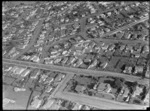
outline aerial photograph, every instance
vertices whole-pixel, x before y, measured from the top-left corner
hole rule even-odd
[[[2,4],[2,106],[3,110],[144,110],[149,109],[150,105],[150,53],[149,55],[150,23],[149,17],[150,9],[150,2],[146,1],[82,1],[3,1]]]

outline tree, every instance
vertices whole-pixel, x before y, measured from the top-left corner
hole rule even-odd
[[[92,84],[88,84],[87,86],[89,89],[93,89],[93,88],[95,84],[96,83],[90,83]]]

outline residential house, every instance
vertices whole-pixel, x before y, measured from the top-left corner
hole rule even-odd
[[[110,51],[114,50],[115,46],[116,45],[112,44],[110,46],[109,44],[108,50]]]
[[[44,110],[48,109],[54,104],[55,100],[53,99],[48,99],[47,103],[44,104],[42,108],[42,109],[46,109]]]
[[[56,58],[54,61],[54,64],[58,64],[62,59],[61,56],[60,58]]]
[[[123,94],[125,91],[125,87],[122,87],[121,91],[120,91],[119,95],[123,95]]]
[[[98,60],[96,58],[88,68],[89,69],[96,66],[98,62]]]
[[[130,98],[132,98],[128,95],[129,93],[129,89],[127,87],[123,87],[120,93],[117,97],[117,101],[124,102],[124,101],[129,102]]]
[[[74,63],[77,58],[76,57],[74,58],[70,61],[70,63]]]
[[[55,79],[55,81],[59,82],[66,76],[63,74],[58,74]]]
[[[90,17],[91,18],[87,19],[87,22],[91,24],[95,23],[97,21],[95,20],[94,19]]]
[[[32,74],[30,78],[32,79],[36,79],[40,73],[40,71],[39,70],[35,70],[37,71],[30,74]]]
[[[45,92],[50,93],[53,89],[53,87],[52,86],[48,86],[45,91]]]
[[[107,61],[105,62],[103,62],[100,66],[104,69],[107,67],[108,63]]]
[[[83,62],[82,59],[78,59],[78,60],[75,65],[75,67],[79,67]]]
[[[103,50],[107,50],[109,46],[108,44],[105,44],[101,46],[102,51]]]
[[[63,60],[61,62],[62,65],[66,64],[69,58],[67,57],[63,57]]]
[[[120,49],[121,51],[125,49],[126,47],[126,45],[122,44],[120,47]]]
[[[57,104],[53,104],[50,108],[52,110],[58,110],[61,106]]]
[[[141,95],[139,94],[143,92],[143,88],[138,86],[136,86],[136,89],[133,94],[132,97],[137,97],[135,96],[139,95]]]
[[[26,60],[30,59],[31,56],[24,56],[26,55],[22,56],[23,61],[24,60]]]
[[[124,33],[123,31],[120,31],[116,33],[116,37],[120,39],[123,37]],[[120,14],[119,16],[121,16]]]
[[[85,105],[82,105],[81,110],[90,110],[90,107]]]
[[[111,94],[115,95],[117,93],[117,89],[116,88],[112,88],[110,92]]]
[[[9,71],[13,68],[12,67],[8,67],[10,68],[3,70],[5,71]]]
[[[54,62],[54,60],[50,58],[51,59],[45,60],[45,64],[53,64]]]
[[[31,71],[32,70],[26,70],[22,73],[21,74],[22,77],[26,77]]]
[[[71,101],[65,100],[63,100],[61,104],[61,106],[67,108],[70,102]]]
[[[36,108],[34,109],[38,109],[42,103],[42,99],[39,99],[38,96],[34,96],[36,97],[32,99],[34,100],[31,102],[31,107]]]
[[[147,45],[143,46],[142,51],[142,53],[150,52],[149,51],[149,47],[150,46]]]
[[[140,53],[136,53],[134,56],[136,58],[138,58],[142,55]]]
[[[145,77],[150,78],[150,74],[149,65],[145,74]]]
[[[45,84],[49,84],[54,81],[54,78],[53,77],[50,77],[46,78],[46,79],[44,83]]]
[[[96,46],[96,43],[94,42],[90,42],[89,45],[92,49],[93,48]]]
[[[54,50],[54,48],[52,52],[51,50],[51,54],[53,55],[59,52],[57,51],[59,50]]]
[[[44,82],[48,76],[48,75],[43,74],[42,76],[41,74],[41,77],[39,81],[40,82]]]
[[[144,66],[135,66],[134,74],[141,73],[144,71]]]
[[[85,110],[90,110],[90,107],[89,106],[85,106]]]
[[[105,83],[100,83],[97,88],[98,91],[103,91],[107,88],[107,84]]]
[[[112,89],[110,85],[111,84],[107,84],[106,86],[107,88],[105,90],[108,94]]]
[[[66,55],[68,52],[69,51],[65,50],[62,52],[62,55]]]
[[[124,102],[124,98],[120,95],[118,95],[116,99],[118,102]]]
[[[39,92],[44,90],[45,89],[45,85],[41,84],[38,83],[35,88],[36,91],[40,91]]]
[[[73,109],[76,103],[69,101],[69,103],[66,107],[67,109],[72,110],[72,107]]]
[[[15,52],[16,52],[16,47],[14,47],[9,51],[8,55],[10,55]]]
[[[12,58],[19,54],[21,52],[17,51],[9,56],[11,57],[9,58]]]
[[[97,46],[94,47],[94,48],[97,53],[99,53],[101,50],[101,48]]]
[[[14,66],[11,70],[11,72],[15,73],[15,72],[18,68],[18,66]]]
[[[71,62],[74,58],[75,57],[72,56],[68,57],[68,59],[66,64],[68,67],[71,63],[70,60]]]
[[[81,50],[77,50],[73,53],[75,56],[79,55],[83,55],[81,54],[85,53],[83,49],[83,51]]]
[[[123,97],[128,97],[129,92],[130,92],[128,88],[125,88],[124,90]]]
[[[20,68],[19,67],[15,67],[14,70],[12,68],[13,72],[12,70],[13,74],[12,72],[11,76],[16,78],[17,76],[17,79],[20,74],[18,74],[18,71],[20,71]]]
[[[84,49],[83,48],[82,46],[76,46],[75,44],[75,47],[72,47],[77,51],[75,52],[79,52]]]
[[[100,83],[96,83],[93,88],[95,90],[97,90],[97,88],[99,84]]]
[[[58,57],[61,53],[57,53],[54,55],[50,56],[50,58],[54,58]]]
[[[77,103],[76,103],[74,107],[74,108],[71,109],[73,110],[80,110],[82,106],[81,104]]]
[[[16,101],[12,99],[7,98],[3,98],[3,106],[4,108],[7,104],[11,103],[15,103]]]
[[[127,97],[125,101],[125,102],[129,102],[130,98],[132,97],[128,96]]]
[[[149,96],[150,98],[150,94],[149,91],[143,101],[145,104],[149,105],[150,100]]]
[[[18,68],[20,69],[16,70],[16,74],[21,74],[24,70],[25,72],[25,68]]]
[[[35,55],[31,58],[30,59],[30,60],[34,60],[33,61],[38,63],[40,60],[41,59],[37,56]]]
[[[75,89],[78,93],[83,93],[83,92],[86,88],[86,87],[81,85],[77,85]]]
[[[125,70],[124,68],[123,73],[126,73],[131,74],[132,72],[132,68],[133,70],[132,66],[125,66]]]

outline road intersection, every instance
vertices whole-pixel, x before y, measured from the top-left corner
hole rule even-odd
[[[143,79],[140,77],[129,75],[118,73],[111,72],[105,71],[97,71],[93,70],[81,69],[80,70],[76,68],[67,67],[52,65],[48,64],[50,65],[36,63],[23,61],[16,60],[4,59],[3,58],[3,63],[12,64],[23,66],[38,68],[43,69],[50,70],[54,70],[64,72],[68,72],[78,74],[93,75],[98,76],[102,75],[100,76],[107,76],[105,75],[109,76],[122,77],[128,80],[135,81],[137,81],[142,84],[149,84],[149,79],[145,78]]]

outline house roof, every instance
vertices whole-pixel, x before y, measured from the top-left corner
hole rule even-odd
[[[143,66],[136,66],[135,69],[136,72],[143,72]]]
[[[123,96],[127,96],[129,92],[129,89],[127,88],[125,88]]]
[[[85,87],[81,85],[77,85],[75,89],[76,91],[81,92],[86,89],[85,88]]]
[[[101,83],[99,84],[97,89],[101,91],[103,91],[106,87],[106,83]]]

